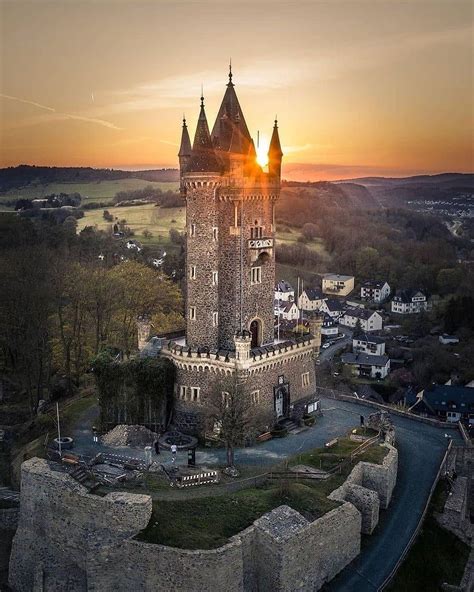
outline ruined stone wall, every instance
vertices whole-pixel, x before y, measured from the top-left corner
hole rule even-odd
[[[312,522],[308,522],[297,512],[287,506],[280,506],[255,522],[259,553],[258,564],[258,590],[267,591],[292,592],[296,590],[304,592],[317,591],[356,557],[360,551],[360,540],[361,518],[359,512],[348,502]]]
[[[87,553],[96,547],[129,537],[146,526],[151,516],[151,499],[147,496],[122,493],[111,493],[102,498],[88,494],[86,489],[66,474],[51,469],[47,461],[35,458],[22,463],[20,518],[13,542],[10,564],[10,584],[14,590],[29,592],[33,589],[35,567],[43,566],[46,592],[59,592],[65,590],[86,590]]]

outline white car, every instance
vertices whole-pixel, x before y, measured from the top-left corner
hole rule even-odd
[[[326,344],[325,342],[322,346],[323,349],[326,349],[330,347],[331,343],[326,342]]]

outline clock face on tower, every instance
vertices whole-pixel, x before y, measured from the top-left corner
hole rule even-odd
[[[265,238],[261,239],[251,239],[248,241],[249,247],[250,249],[254,249],[269,248],[273,247],[273,239],[271,238]]]

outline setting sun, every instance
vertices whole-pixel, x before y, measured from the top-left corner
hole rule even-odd
[[[258,164],[263,168],[267,166],[268,162],[269,138],[263,134],[259,134],[259,138],[256,146],[257,160]]]

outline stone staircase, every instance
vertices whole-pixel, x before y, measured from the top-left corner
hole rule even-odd
[[[290,433],[300,429],[300,427],[296,422],[289,418],[284,418],[286,419],[283,419],[278,422],[279,424],[287,429],[288,433]]]

